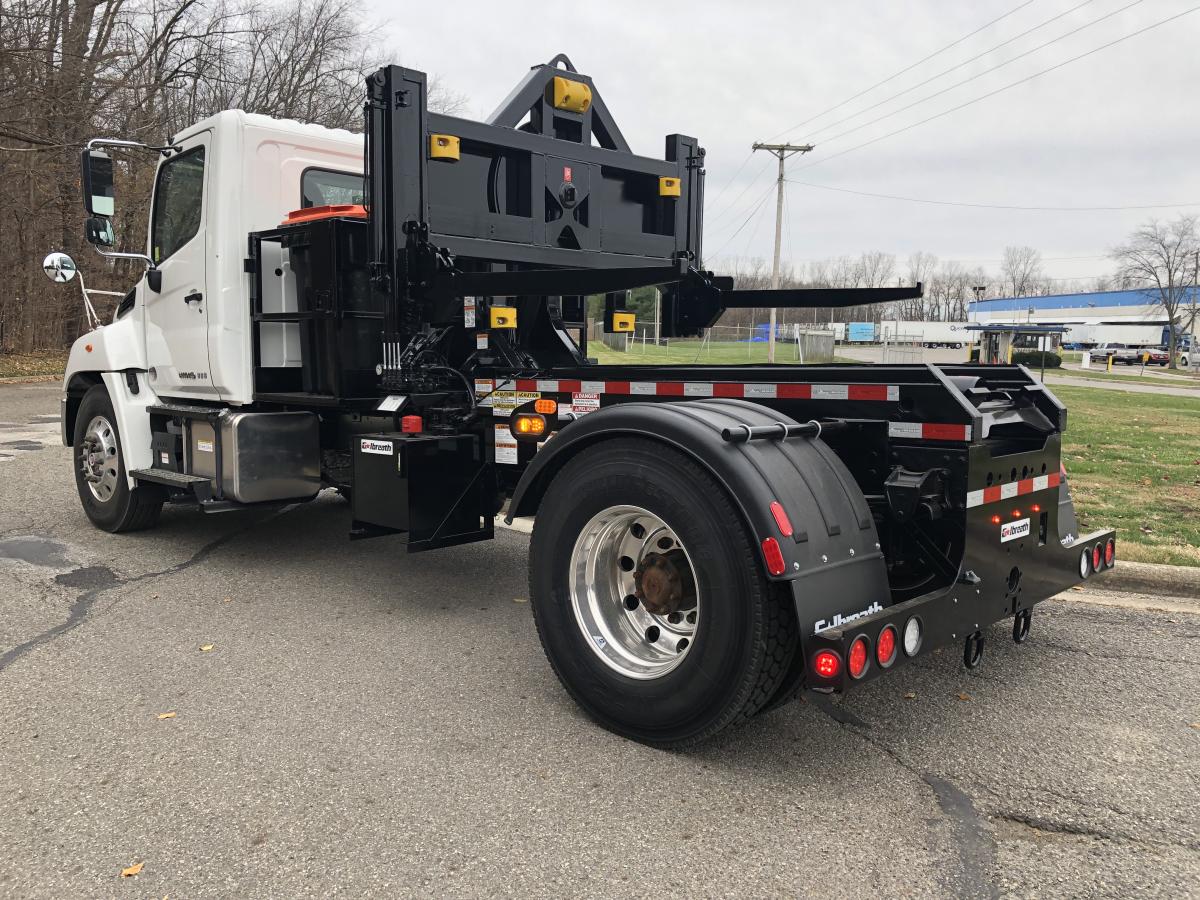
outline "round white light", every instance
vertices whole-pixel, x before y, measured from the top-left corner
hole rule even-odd
[[[922,629],[920,620],[916,617],[910,617],[905,625],[903,635],[903,647],[906,655],[910,657],[915,655],[918,651],[920,647],[922,638]]]
[[[1085,549],[1081,554],[1079,562],[1079,572],[1081,578],[1087,578],[1090,573],[1090,550]]]

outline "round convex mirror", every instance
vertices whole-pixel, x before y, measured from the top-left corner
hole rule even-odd
[[[52,252],[46,256],[43,262],[43,269],[50,280],[56,283],[68,283],[75,277],[77,270],[75,262],[68,254],[61,252]]]

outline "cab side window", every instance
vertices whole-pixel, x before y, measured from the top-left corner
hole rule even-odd
[[[302,208],[308,208],[332,205],[360,205],[364,203],[364,179],[362,175],[315,168],[309,168],[303,172],[301,182]]]
[[[156,263],[160,263],[171,256],[198,233],[202,215],[205,152],[202,146],[168,160],[159,168],[153,202],[151,254]]]

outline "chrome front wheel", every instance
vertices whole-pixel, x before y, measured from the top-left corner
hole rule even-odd
[[[78,463],[84,480],[93,497],[102,504],[110,501],[116,493],[120,468],[120,457],[115,429],[105,416],[97,415],[90,420],[78,447]]]
[[[569,563],[568,586],[574,616],[588,646],[604,664],[626,677],[643,680],[660,678],[678,667],[692,648],[701,618],[701,605],[695,570],[687,551],[674,530],[657,515],[634,505],[611,506],[592,517],[577,536]]]

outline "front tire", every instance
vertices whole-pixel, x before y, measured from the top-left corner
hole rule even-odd
[[[693,745],[754,715],[770,700],[786,675],[799,642],[790,591],[765,577],[757,544],[723,487],[692,459],[655,441],[620,437],[583,451],[556,475],[540,505],[533,532],[530,556],[531,605],[544,652],[568,693],[597,722],[616,733],[652,745],[675,748]]]
[[[73,464],[78,493],[85,513],[95,526],[112,533],[127,532],[151,527],[157,523],[165,497],[164,489],[156,485],[142,485],[130,490],[121,447],[121,439],[112,403],[105,386],[101,384],[90,388],[82,400],[76,417],[73,448]]]

